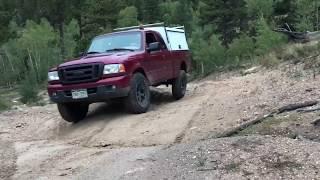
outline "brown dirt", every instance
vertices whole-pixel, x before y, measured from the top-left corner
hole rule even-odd
[[[95,179],[119,179],[131,177],[144,171],[146,165],[154,164],[151,157],[178,143],[187,144],[212,137],[228,129],[239,125],[271,111],[275,108],[291,103],[312,100],[318,100],[320,96],[320,90],[319,77],[314,78],[308,71],[304,71],[302,65],[293,66],[287,63],[274,70],[262,70],[258,73],[242,76],[237,73],[226,73],[209,77],[203,80],[191,83],[188,89],[186,98],[180,101],[174,101],[171,97],[168,88],[163,87],[153,91],[152,106],[150,112],[140,115],[127,114],[122,107],[105,104],[92,105],[87,119],[77,124],[70,124],[63,121],[60,117],[54,104],[41,107],[25,107],[0,114],[0,143],[2,148],[0,155],[1,166],[0,177],[6,179],[33,179],[37,178],[44,179],[89,179],[91,175]],[[239,169],[237,164],[226,165],[226,169]],[[169,179],[176,179],[171,175]]]

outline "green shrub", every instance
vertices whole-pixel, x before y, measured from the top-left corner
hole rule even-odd
[[[245,34],[244,34],[239,37],[239,38],[234,40],[230,45],[228,50],[227,51],[228,59],[232,59],[233,60],[229,63],[234,67],[238,67],[242,64],[240,63],[245,63],[251,61],[254,55],[255,45],[253,39],[248,36]]]
[[[46,19],[42,19],[39,23],[30,20],[26,21],[25,26],[18,28],[12,25],[13,29],[17,29],[17,37],[11,39],[0,47],[0,65],[1,63],[0,73],[5,75],[3,76],[1,84],[15,83],[23,80],[30,73],[36,74],[35,75],[36,82],[40,84],[47,80],[47,75],[48,69],[53,67],[64,61],[61,57],[70,58],[75,54],[77,43],[74,39],[79,38],[79,26],[76,20],[73,20],[64,26],[64,39],[63,43],[64,55],[60,54],[62,53],[60,41],[58,32],[53,27]]]
[[[268,19],[271,17],[274,11],[274,1],[272,0],[245,0],[245,1],[247,5],[247,12],[249,16],[254,17],[264,16],[265,17]]]
[[[70,58],[74,57],[74,56],[76,53],[76,49],[78,44],[76,40],[74,39],[79,38],[80,34],[79,35],[80,29],[80,28],[77,21],[73,19],[72,19],[69,24],[66,24],[64,28],[64,40],[65,54],[65,58],[69,59]],[[52,66],[51,63],[50,66]]]
[[[1,98],[0,99],[0,111],[8,109],[9,107],[5,101]]]
[[[201,74],[203,76],[207,75],[225,66],[229,62],[227,61],[226,60],[226,50],[224,46],[222,46],[221,42],[218,37],[219,36],[213,35],[211,36],[209,40],[205,40],[202,36],[204,31],[198,30],[192,34],[191,43],[191,47],[193,54],[193,58],[194,62],[193,63],[197,73]]]
[[[36,102],[39,100],[38,93],[39,92],[37,83],[34,75],[29,75],[22,83],[20,87],[19,92],[21,96],[21,102],[25,104],[28,104]]]
[[[272,31],[271,29],[264,18],[262,16],[257,23],[257,28],[256,47],[256,54],[258,55],[262,55],[266,54],[271,51],[271,50],[276,49],[284,45],[287,41],[287,40],[284,36],[279,33]]]

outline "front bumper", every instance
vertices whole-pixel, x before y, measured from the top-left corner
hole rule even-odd
[[[48,93],[52,102],[57,103],[61,103],[82,102],[92,103],[99,102],[104,102],[111,99],[117,98],[124,97],[128,96],[130,89],[129,85],[130,79],[128,76],[121,76],[119,77],[107,78],[96,82],[79,84],[71,85],[53,84],[48,86]],[[86,89],[88,93],[88,97],[81,99],[73,99],[71,91],[73,90],[77,90],[80,89]]]

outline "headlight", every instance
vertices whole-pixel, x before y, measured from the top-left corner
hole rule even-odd
[[[104,68],[103,74],[105,75],[112,74],[121,73],[125,72],[125,68],[123,64],[108,64],[110,65],[105,65]]]
[[[48,81],[58,81],[59,80],[59,76],[57,71],[51,71],[53,72],[49,72],[48,75]]]

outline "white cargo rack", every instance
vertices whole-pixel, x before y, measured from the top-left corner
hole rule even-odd
[[[120,28],[115,29],[115,31],[124,31],[133,30],[144,29],[158,32],[162,37],[166,44],[169,50],[173,51],[182,50],[189,50],[189,48],[186,37],[185,30],[184,26],[170,27],[165,27],[164,23],[157,23],[153,24],[149,24],[145,25],[128,27]]]

